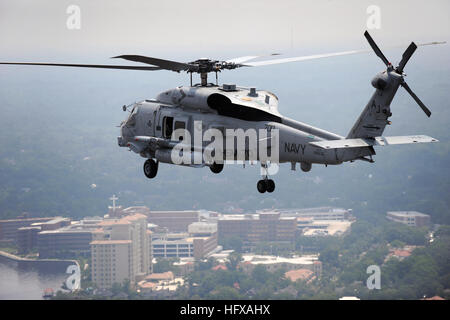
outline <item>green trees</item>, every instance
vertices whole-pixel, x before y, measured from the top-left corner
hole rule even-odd
[[[337,266],[338,266],[339,262],[339,247],[337,246],[331,246],[326,248],[320,252],[320,260],[326,265],[330,267]]]
[[[185,298],[199,297],[203,299],[270,299],[278,297],[276,292],[288,286],[292,283],[284,277],[285,269],[280,269],[270,273],[263,265],[256,265],[251,273],[247,273],[237,268],[232,267],[227,270],[202,270],[198,269],[192,273],[187,278],[187,282],[188,292],[180,292],[179,298]],[[236,253],[236,260],[240,256]],[[235,263],[229,262],[230,266]]]
[[[292,252],[294,248],[293,249],[293,244],[289,243],[269,242],[261,242],[256,245],[256,246],[253,251],[257,254],[268,255],[285,256],[289,256]]]
[[[157,263],[153,265],[153,272],[156,273],[161,273],[169,271],[177,272],[177,267],[173,265],[173,263],[179,261],[179,258],[159,258],[158,260],[157,258]]]
[[[242,259],[242,255],[239,253],[234,252],[229,256],[229,260],[226,265],[227,265],[228,269],[232,271],[236,271],[239,263]]]
[[[236,236],[232,236],[234,237],[228,237],[222,240],[220,244],[222,245],[225,250],[234,250],[235,252],[242,253],[243,247],[243,241],[240,237]]]
[[[444,227],[441,232],[437,232],[437,237],[434,242],[422,248],[415,249],[410,256],[402,260],[396,259],[390,259],[385,263],[379,263],[381,258],[385,253],[381,247],[368,252],[360,262],[361,264],[367,258],[373,259],[373,263],[381,266],[381,290],[368,290],[363,287],[361,291],[361,298],[368,299],[418,299],[439,295],[445,298],[450,298],[449,292],[444,289],[450,289],[450,236]],[[339,279],[346,284],[355,281],[355,275],[363,268],[356,262],[351,268],[346,268]],[[416,235],[418,241],[419,239],[418,235],[423,233],[420,229]],[[399,236],[404,237],[403,231],[399,231]],[[372,263],[370,260],[365,263]],[[362,274],[361,277],[368,276]],[[413,235],[410,239],[414,239]]]

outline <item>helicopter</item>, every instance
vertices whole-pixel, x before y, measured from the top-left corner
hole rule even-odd
[[[390,105],[399,87],[403,87],[412,97],[427,116],[431,117],[431,112],[405,82],[404,68],[418,46],[441,44],[446,42],[433,42],[416,45],[413,41],[405,50],[397,67],[393,66],[385,56],[367,31],[363,33],[371,48],[387,67],[370,81],[375,91],[346,137],[283,116],[278,110],[278,97],[270,91],[230,84],[218,84],[218,72],[245,67],[252,67],[332,57],[367,52],[371,50],[357,50],[305,56],[253,61],[262,56],[246,56],[224,61],[205,58],[186,63],[138,55],[122,55],[114,57],[147,65],[108,65],[25,62],[0,62],[0,64],[97,68],[153,71],[166,70],[177,72],[186,72],[190,74],[190,86],[180,86],[165,91],[150,99],[122,106],[123,111],[129,111],[129,115],[120,125],[120,135],[117,139],[119,147],[125,147],[146,159],[143,166],[144,175],[151,180],[157,176],[159,163],[197,167],[208,166],[215,175],[223,171],[224,165],[232,161],[240,163],[260,161],[262,178],[257,182],[257,190],[262,193],[275,191],[275,183],[270,177],[270,166],[285,163],[291,163],[291,170],[295,171],[298,163],[302,171],[309,172],[314,164],[327,165],[337,165],[358,160],[373,163],[374,146],[437,142],[437,139],[424,135],[400,136],[382,136],[386,126],[392,124],[388,119],[392,116]],[[192,84],[194,72],[200,74],[201,83]],[[216,83],[207,82],[209,73],[216,73]]]

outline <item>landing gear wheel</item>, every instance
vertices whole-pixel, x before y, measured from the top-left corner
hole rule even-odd
[[[214,162],[210,167],[210,169],[213,173],[217,174],[221,172],[223,170],[224,166],[224,164],[219,164]]]
[[[267,190],[267,188],[265,180],[259,180],[257,183],[257,188],[260,193],[265,193]]]
[[[266,188],[267,192],[272,193],[275,189],[275,182],[271,179],[269,179],[265,181],[266,183]]]
[[[275,182],[271,179],[266,179],[268,178],[261,180],[259,180],[257,184],[257,188],[260,193],[265,193],[266,191],[270,193],[272,193],[275,189]]]
[[[158,169],[158,162],[156,162],[152,159],[149,159],[145,161],[143,168],[145,176],[150,179],[155,177],[157,173]]]

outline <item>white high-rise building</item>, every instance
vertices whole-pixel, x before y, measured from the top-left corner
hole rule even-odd
[[[91,241],[92,259],[92,281],[100,288],[111,288],[113,283],[122,283],[126,279],[130,280],[135,278],[135,274],[133,272],[133,260],[131,256],[132,248],[132,240],[97,240],[92,242]]]
[[[100,288],[110,288],[114,282],[121,283],[126,279],[133,283],[140,278],[151,272],[151,238],[147,226],[147,217],[142,214],[135,214],[117,219],[107,219],[101,222],[98,229],[93,234],[93,240],[91,243],[92,267],[92,281]]]

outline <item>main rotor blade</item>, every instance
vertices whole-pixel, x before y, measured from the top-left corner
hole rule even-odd
[[[138,55],[122,55],[111,58],[120,58],[131,61],[144,63],[154,65],[160,67],[160,68],[178,72],[181,71],[188,71],[192,70],[196,68],[196,66],[184,63],[156,58]]]
[[[260,56],[242,56],[244,57],[240,57],[227,60],[224,62],[231,63],[239,64],[253,59],[259,58],[258,57]]]
[[[105,65],[83,64],[71,64],[49,63],[43,63],[25,62],[27,63],[21,62],[0,62],[0,64],[7,65],[28,65],[45,66],[49,66],[72,67],[93,68],[114,69],[137,70],[145,70],[150,71],[157,70],[161,70],[161,68],[159,67],[152,67],[134,66],[112,65]]]
[[[399,64],[396,70],[397,72],[401,74],[406,64],[409,60],[417,48],[417,45],[413,42],[411,42],[411,43],[405,51],[402,56],[402,59]]]
[[[244,63],[240,66],[263,66],[268,65],[285,63],[301,61],[317,59],[345,55],[357,54],[364,53],[368,53],[372,50],[352,50],[350,51],[337,52],[333,53],[321,54],[307,56],[303,56],[287,58],[268,60]],[[430,42],[428,43],[417,44],[417,46],[424,46],[431,45],[444,44],[447,42]],[[392,45],[385,48],[391,48],[404,47],[403,45]]]
[[[277,64],[293,62],[309,60],[331,57],[344,55],[348,55],[360,53],[369,52],[369,50],[354,50],[350,51],[338,52],[333,53],[321,54],[305,56],[302,56],[287,58],[268,60],[252,62],[249,62],[242,65],[244,66],[261,66]]]
[[[405,89],[413,98],[418,104],[428,117],[432,116],[431,115],[431,112],[422,102],[417,96],[410,88],[406,82],[402,82],[401,84]]]
[[[366,29],[364,35],[372,48],[378,57],[382,58],[381,59],[385,64],[387,66],[390,64],[386,57],[384,55],[379,48],[373,39],[370,35]]]
[[[227,60],[224,62],[231,63],[240,64],[247,61],[262,57],[267,56],[268,56],[268,55],[253,55],[255,56],[247,56],[239,57]],[[269,54],[270,57],[271,56],[281,55],[279,54],[281,53],[271,53],[273,54]]]
[[[448,42],[444,41],[432,41],[434,42],[423,43],[417,44],[418,48],[420,46],[437,45],[441,44],[445,44]]]

